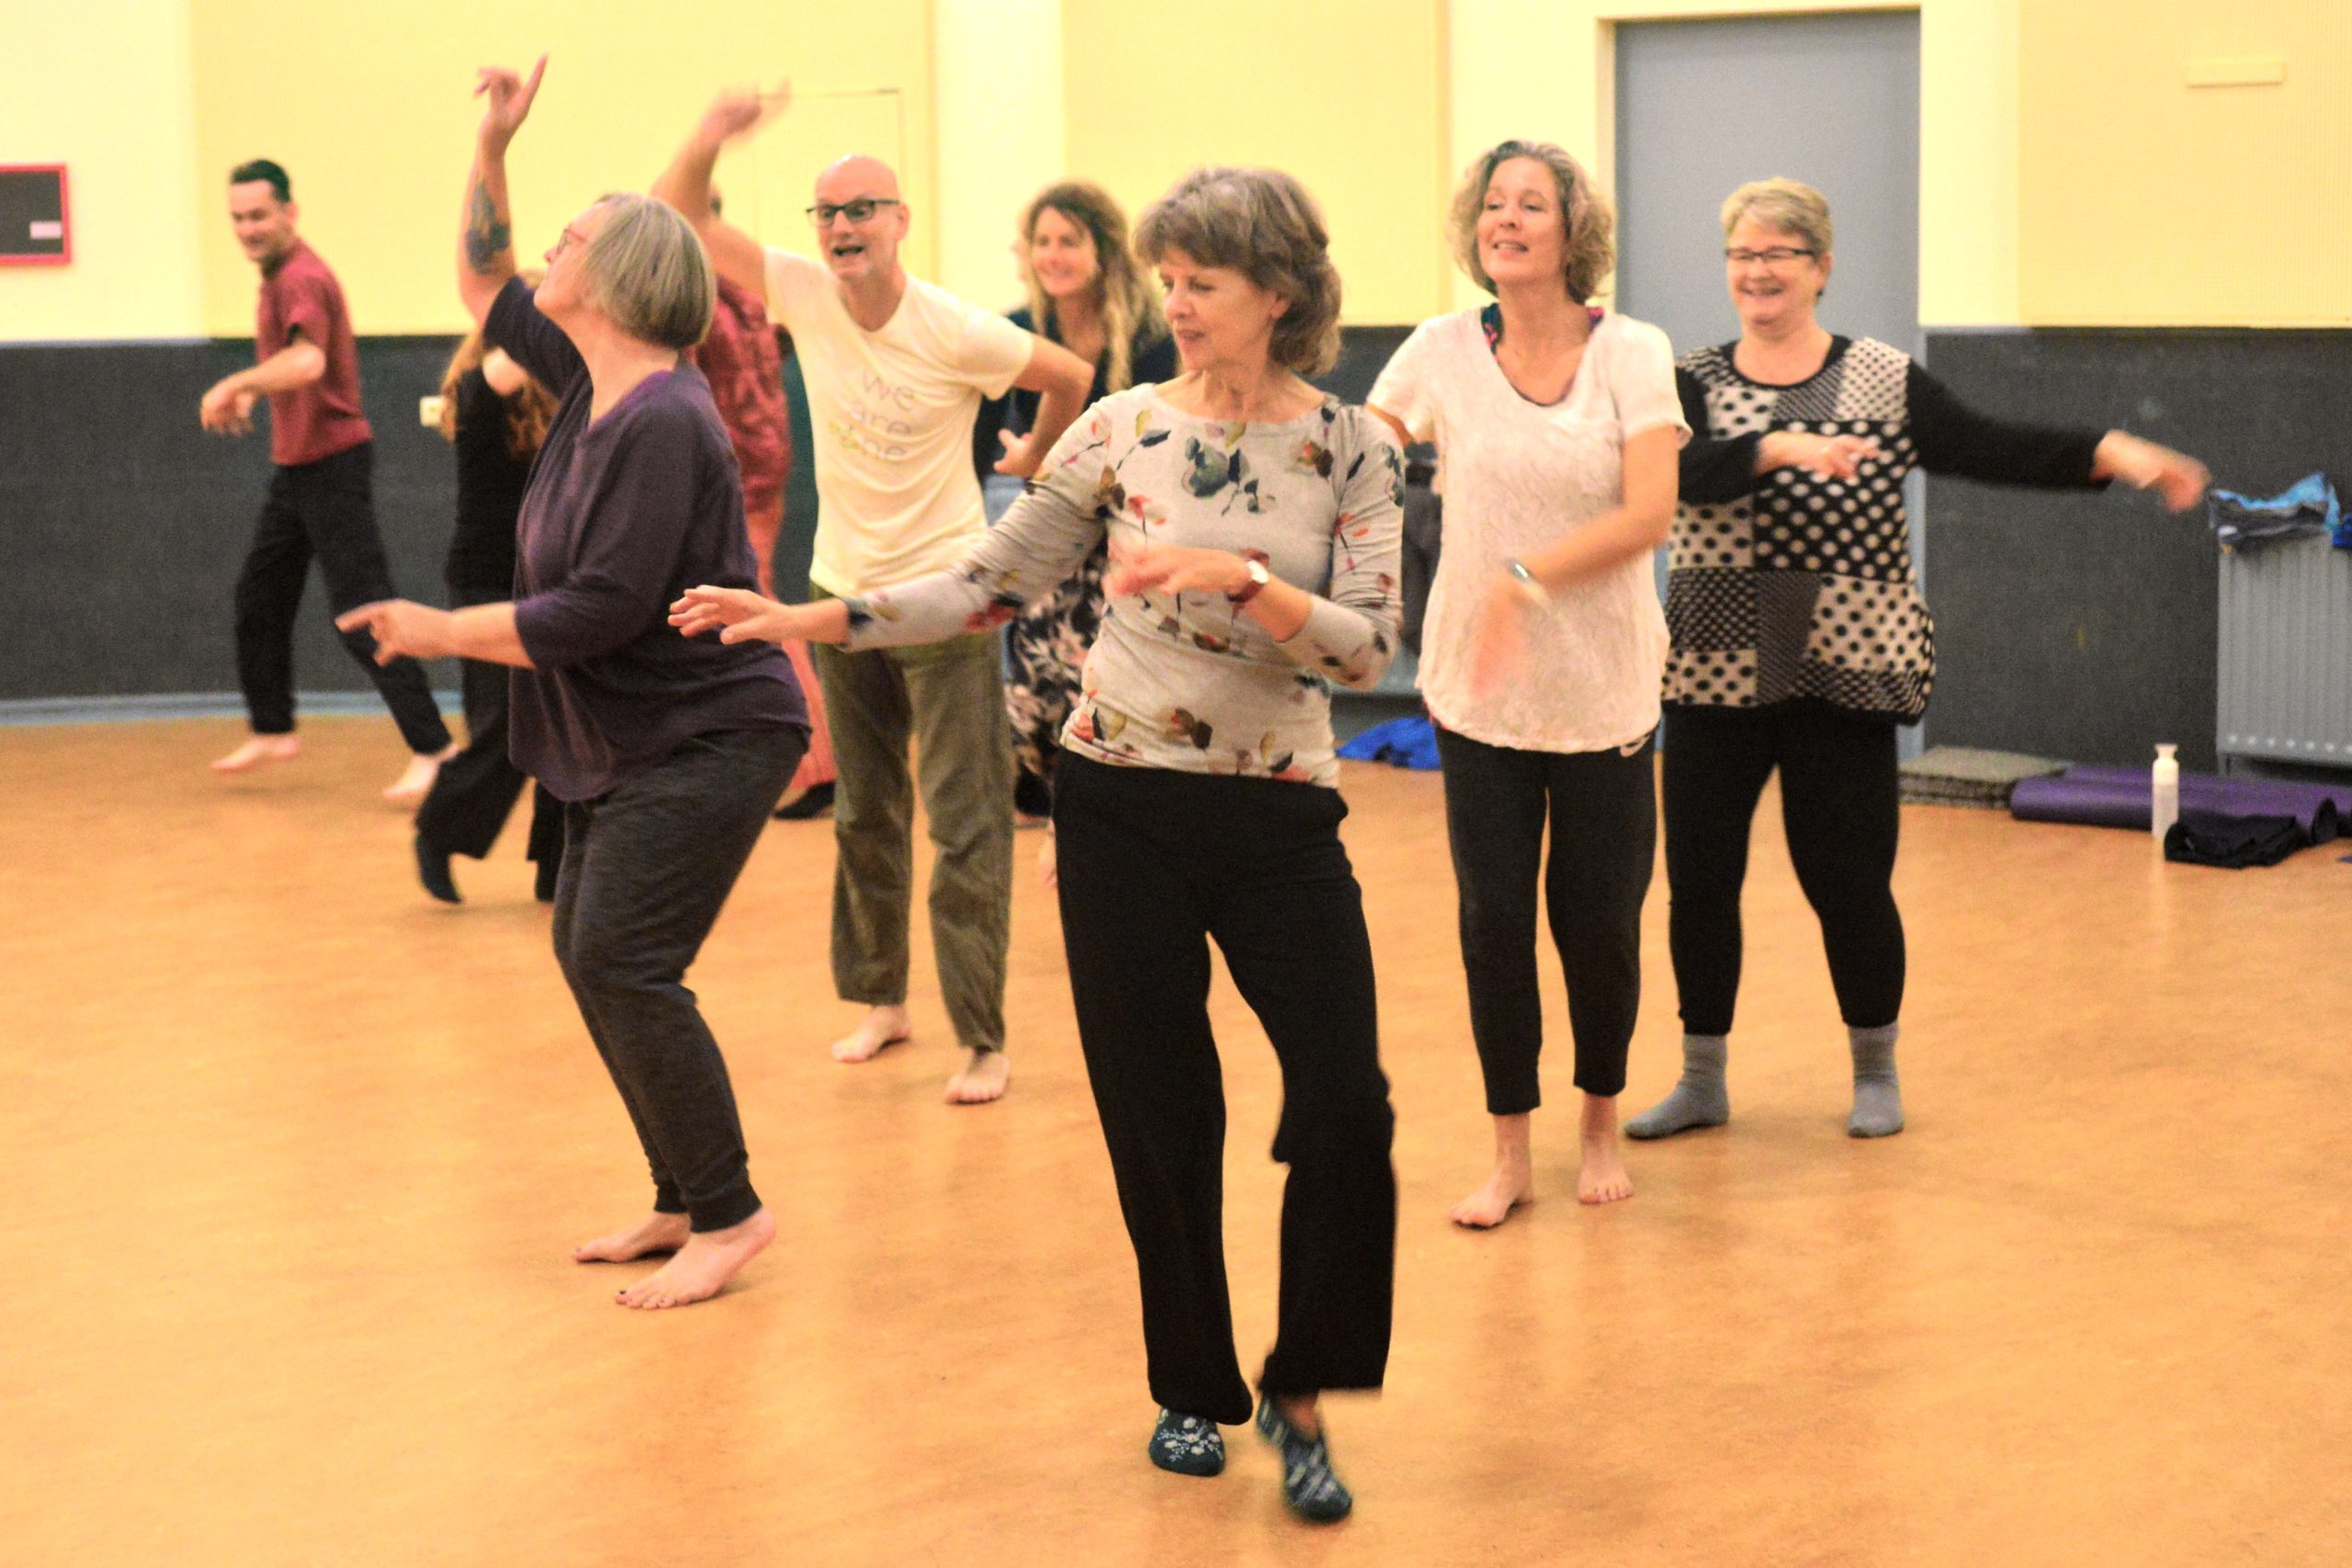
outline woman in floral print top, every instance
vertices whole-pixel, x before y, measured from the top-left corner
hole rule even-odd
[[[1129,591],[1107,604],[1062,744],[1102,762],[1338,784],[1325,677],[1358,688],[1376,683],[1396,648],[1402,476],[1396,450],[1354,409],[1325,397],[1295,418],[1228,421],[1189,412],[1157,387],[1144,387],[1106,397],[1064,435],[1020,502],[958,569],[842,603],[851,649],[924,641],[1001,624],[1071,573],[1107,536],[1116,579],[1125,564]],[[1249,585],[1251,562],[1298,593],[1304,615],[1282,637],[1225,585]],[[1227,580],[1153,581],[1149,562],[1173,549],[1224,555]]]
[[[1332,1471],[1317,1409],[1321,1390],[1379,1387],[1385,1373],[1393,1290],[1396,1193],[1386,1082],[1378,1063],[1373,968],[1359,890],[1339,836],[1340,802],[1325,679],[1369,687],[1393,658],[1400,613],[1401,460],[1375,423],[1303,381],[1336,359],[1340,288],[1319,212],[1296,180],[1271,170],[1204,169],[1187,176],[1142,217],[1135,248],[1159,273],[1184,376],[1107,397],[1063,435],[1021,500],[960,566],[869,596],[787,608],[741,590],[690,589],[671,617],[688,636],[723,626],[726,639],[807,637],[865,647],[930,640],[1003,622],[1109,540],[1106,606],[1056,773],[1061,919],[1080,1035],[1139,1270],[1149,1385],[1161,1412],[1147,1453],[1162,1469],[1204,1475],[1223,1468],[1220,1424],[1248,1420],[1251,1403],[1235,1352],[1221,1236],[1224,1092],[1206,1009],[1211,937],[1282,1060],[1286,1100],[1273,1155],[1292,1168],[1284,1199],[1279,1332],[1261,1374],[1257,1428],[1282,1451],[1286,1500],[1308,1519],[1340,1518],[1352,1501]]]

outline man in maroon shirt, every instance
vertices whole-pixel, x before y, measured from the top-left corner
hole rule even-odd
[[[275,475],[234,593],[238,672],[254,734],[212,767],[232,773],[296,755],[292,648],[295,619],[314,555],[326,581],[332,615],[395,596],[372,505],[372,431],[361,410],[356,341],[339,285],[323,262],[298,237],[288,176],[274,161],[255,160],[234,168],[230,176],[230,210],[239,243],[262,273],[254,367],[226,377],[205,393],[198,411],[205,429],[228,436],[249,433],[257,398],[269,397]],[[455,750],[420,664],[406,659],[378,666],[372,637],[364,631],[344,634],[345,645],[376,682],[413,756],[406,771],[384,795],[401,804],[423,799],[443,759]]]

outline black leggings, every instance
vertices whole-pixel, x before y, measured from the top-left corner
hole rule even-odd
[[[1891,886],[1900,827],[1895,726],[1816,702],[1797,699],[1756,709],[1670,708],[1662,772],[1670,909],[1670,947],[1685,1030],[1698,1035],[1726,1035],[1732,1028],[1742,961],[1740,902],[1753,818],[1765,783],[1778,766],[1786,839],[1800,885],[1820,920],[1829,969],[1844,1021],[1855,1028],[1883,1028],[1899,1017],[1905,975],[1905,938]]]
[[[1290,1166],[1281,1214],[1278,1333],[1259,1381],[1271,1395],[1381,1385],[1390,1337],[1396,1220],[1392,1115],[1378,1055],[1374,970],[1359,888],[1336,829],[1347,810],[1336,791],[1315,784],[1105,765],[1068,751],[1057,762],[1055,807],[1062,925],[1080,1042],[1138,1270],[1150,1393],[1162,1406],[1231,1425],[1248,1420],[1252,1404],[1236,1356],[1223,1244],[1222,1190],[1226,1112],[1220,1063],[1207,1012],[1211,939],[1274,1046],[1284,1098],[1272,1157]]]
[[[1493,746],[1440,728],[1438,734],[1473,1033],[1484,1075],[1487,1111],[1498,1116],[1528,1113],[1541,1102],[1537,1066],[1544,1026],[1535,953],[1538,870],[1542,866],[1545,909],[1566,983],[1577,1088],[1590,1095],[1612,1098],[1621,1092],[1640,998],[1640,913],[1653,874],[1657,832],[1654,762],[1646,739],[1633,752],[1544,752]],[[1547,816],[1551,855],[1544,863]]]

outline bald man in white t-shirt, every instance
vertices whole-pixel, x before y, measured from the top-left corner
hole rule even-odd
[[[719,274],[764,297],[769,316],[791,333],[808,390],[820,508],[809,581],[827,595],[865,594],[958,563],[988,528],[969,452],[979,401],[1017,387],[1042,395],[1034,440],[999,468],[1024,479],[1083,408],[1093,369],[1073,354],[904,272],[898,256],[910,220],[894,172],[875,157],[844,157],[820,175],[811,209],[822,261],[764,246],[710,213],[709,181],[719,150],[782,107],[782,96],[724,95],[715,102],[653,191],[695,223]],[[928,902],[944,1001],[967,1057],[946,1089],[952,1103],[995,1100],[1009,1082],[1002,1014],[1012,874],[1011,758],[998,635],[992,627],[926,648],[855,652],[813,648],[839,768],[831,957],[837,993],[868,1011],[831,1049],[838,1061],[863,1062],[911,1032],[907,999],[912,852],[910,739],[917,741],[920,784],[936,855]]]

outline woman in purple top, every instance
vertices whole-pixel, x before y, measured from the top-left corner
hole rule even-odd
[[[523,499],[514,602],[443,611],[396,600],[362,607],[344,619],[373,631],[382,658],[460,656],[512,665],[513,760],[565,803],[565,847],[553,914],[555,952],[643,1145],[656,1189],[650,1215],[574,1250],[583,1263],[674,1253],[663,1268],[617,1293],[622,1304],[644,1309],[681,1305],[716,1294],[773,1236],[775,1225],[754,1191],[725,1064],[683,980],[807,744],[807,713],[786,659],[772,646],[689,642],[668,631],[664,606],[689,585],[714,580],[749,588],[755,576],[732,452],[702,375],[680,356],[704,335],[712,311],[712,271],[693,231],[665,207],[638,195],[605,197],[565,227],[536,296],[515,277],[503,155],[536,94],[544,59],[526,85],[508,71],[484,71],[479,89],[489,100],[467,197],[459,269],[460,293],[486,339],[561,399]]]

